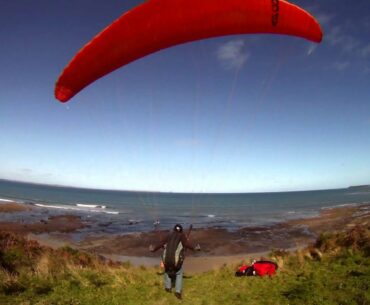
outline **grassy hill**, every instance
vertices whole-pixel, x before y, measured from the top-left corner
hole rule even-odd
[[[368,227],[358,226],[349,231],[323,235],[317,240],[316,244],[294,253],[288,253],[284,251],[272,251],[270,258],[279,264],[278,274],[273,277],[234,277],[236,266],[226,266],[217,271],[209,272],[184,278],[183,300],[177,300],[173,294],[166,293],[163,288],[162,277],[159,269],[135,268],[127,264],[120,264],[105,260],[94,255],[78,251],[67,247],[55,250],[45,247],[16,235],[4,232],[0,233],[0,305],[15,304],[19,305],[44,304],[86,305],[173,304],[198,304],[202,305],[213,304],[269,304],[273,305],[282,304],[321,304],[325,305],[336,304],[348,305],[357,304],[370,305],[370,235]]]

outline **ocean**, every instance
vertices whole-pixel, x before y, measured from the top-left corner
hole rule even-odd
[[[242,227],[250,227],[271,225],[293,219],[311,217],[319,214],[321,210],[346,205],[358,205],[370,203],[370,190],[357,188],[311,191],[263,193],[211,194],[198,194],[116,191],[85,189],[32,184],[0,180],[0,203],[10,200],[35,206],[32,212],[6,213],[1,214],[1,221],[17,221],[30,222],[44,220],[51,216],[68,214],[77,215],[91,224],[83,229],[84,233],[123,234],[134,232],[150,231],[155,228],[168,229],[178,222],[186,226],[193,224],[195,228],[214,227],[236,230]]]

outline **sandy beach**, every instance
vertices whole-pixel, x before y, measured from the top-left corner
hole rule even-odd
[[[319,216],[311,218],[291,220],[286,222],[264,227],[246,227],[236,231],[227,231],[226,229],[212,228],[203,229],[193,228],[189,238],[192,243],[201,245],[202,251],[198,252],[188,251],[185,263],[185,269],[189,274],[206,271],[218,268],[225,264],[236,264],[254,258],[258,259],[264,256],[273,249],[289,250],[303,247],[315,240],[319,234],[324,232],[340,230],[362,224],[368,225],[370,218],[370,204],[355,206],[346,206],[322,210]],[[159,264],[161,252],[151,253],[147,250],[150,244],[157,244],[168,231],[157,231],[119,235],[99,234],[90,236],[78,241],[71,238],[71,233],[90,225],[84,222],[77,216],[67,214],[59,216],[51,216],[46,220],[34,223],[12,222],[0,221],[0,230],[13,232],[24,235],[44,245],[58,247],[67,245],[90,252],[105,256],[117,261],[129,261],[134,265],[156,266]],[[0,214],[22,212],[32,209],[32,207],[14,202],[0,203]]]

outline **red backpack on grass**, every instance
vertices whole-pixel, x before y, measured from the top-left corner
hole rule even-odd
[[[256,261],[249,266],[247,265],[243,265],[239,267],[235,274],[235,276],[256,276],[254,275],[263,276],[267,275],[271,276],[276,274],[276,269],[277,271],[278,267],[276,263],[271,261]]]

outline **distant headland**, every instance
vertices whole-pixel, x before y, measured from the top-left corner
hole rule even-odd
[[[370,191],[370,185],[359,185],[357,186],[352,186],[348,187],[349,190],[362,191]]]

